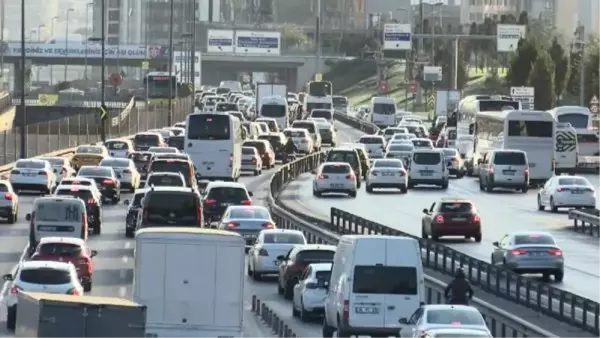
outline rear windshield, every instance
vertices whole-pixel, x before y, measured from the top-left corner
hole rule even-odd
[[[90,190],[68,189],[58,189],[56,193],[57,196],[70,196],[78,198],[84,201],[85,202],[89,201],[88,200],[93,198],[93,194]]]
[[[72,178],[74,179],[64,179],[61,181],[61,185],[73,185],[88,186],[86,187],[92,186],[92,182],[91,182],[87,180],[79,180]]]
[[[197,209],[199,202],[197,196],[190,192],[180,192],[164,191],[158,192],[156,191],[147,195],[146,211],[148,212],[148,221],[153,219],[152,215],[160,215],[161,219],[167,214],[174,213],[177,217],[193,215],[194,221],[196,218]]]
[[[333,104],[336,106],[344,106],[348,104],[347,98],[346,97],[338,96],[333,96],[332,99]]]
[[[241,188],[231,187],[214,187],[210,189],[208,196],[217,200],[217,201],[224,200],[243,200],[248,198],[246,190]]]
[[[264,235],[264,243],[290,244],[305,244],[306,242],[303,236],[299,234],[279,233],[270,233]]]
[[[526,163],[525,154],[518,152],[495,152],[494,159],[493,163],[497,165],[525,165]]]
[[[98,147],[85,146],[81,146],[76,149],[76,153],[81,154],[102,154],[103,150],[102,148]]]
[[[297,138],[302,138],[306,137],[306,133],[303,131],[288,131],[288,137]]]
[[[353,283],[353,292],[367,294],[397,294],[416,295],[418,285],[416,268],[412,267],[382,266],[356,266],[354,270]]]
[[[373,168],[403,168],[403,164],[402,161],[396,160],[378,160],[373,163]]]
[[[78,172],[78,176],[100,177],[111,177],[113,176],[113,172],[112,168],[104,167],[96,167],[92,168],[81,168]]]
[[[399,144],[394,144],[396,145],[391,145],[389,148],[390,151],[413,151],[414,149],[415,148],[411,145]]]
[[[322,171],[323,173],[332,174],[346,174],[351,172],[351,170],[350,166],[346,165],[327,165],[323,167]]]
[[[176,148],[181,151],[182,150],[184,150],[184,146],[185,138],[184,136],[173,136],[169,138],[168,142],[167,142],[169,147],[172,147]]]
[[[575,185],[582,185],[589,186],[590,184],[586,179],[582,178],[560,178],[558,184],[562,186]]]
[[[243,147],[242,149],[242,153],[245,155],[255,155],[256,149],[249,147]]]
[[[262,208],[235,208],[229,212],[229,217],[235,219],[257,219],[266,220],[270,219],[270,215],[268,211]]]
[[[9,191],[7,186],[3,184],[0,184],[0,192],[7,192]]]
[[[191,140],[229,140],[231,135],[230,124],[230,118],[228,115],[212,114],[194,114],[189,116],[188,128],[187,129],[187,138]]]
[[[81,246],[70,243],[47,243],[41,245],[37,251],[42,255],[65,256],[71,257],[78,256],[83,252]]]
[[[411,139],[411,134],[396,134],[393,136],[393,140],[407,140]]]
[[[384,135],[388,135],[391,136],[395,134],[401,134],[406,133],[406,130],[402,129],[388,128],[384,130]]]
[[[295,122],[293,125],[294,128],[299,128],[308,130],[311,133],[315,133],[315,124],[311,123],[301,122]]]
[[[463,202],[458,202],[452,203],[442,202],[439,209],[440,212],[457,213],[462,213],[471,212],[472,208],[472,204],[471,203]]]
[[[335,252],[330,250],[304,250],[299,252],[296,256],[296,261],[315,263],[318,262],[332,262]]]
[[[80,204],[67,201],[63,202],[58,201],[54,202],[50,201],[41,202],[36,205],[35,214],[35,220],[39,222],[58,222],[81,223],[81,214],[86,210],[82,210]]]
[[[530,234],[528,235],[515,235],[514,241],[515,245],[535,244],[546,245],[554,245],[556,244],[554,240],[551,236],[543,234]]]
[[[324,118],[328,120],[330,120],[333,118],[333,114],[331,111],[325,110],[316,110],[316,109],[311,112],[311,117],[316,118]]]
[[[478,312],[474,311],[463,311],[452,309],[438,309],[434,310],[428,310],[426,313],[426,322],[433,324],[460,325],[486,325],[482,317]]]
[[[179,172],[185,176],[189,174],[189,163],[185,161],[169,160],[159,160],[151,163],[150,172]]]
[[[40,161],[17,161],[16,166],[16,168],[21,168],[28,169],[26,168],[35,169],[41,169],[45,167],[45,166],[44,162]]]
[[[107,142],[106,147],[110,150],[128,150],[129,148],[129,147],[128,143],[124,142],[115,141],[113,142]]]
[[[53,166],[60,166],[64,165],[65,161],[65,159],[63,158],[41,158],[39,159],[47,161]]]
[[[159,145],[159,137],[158,135],[140,134],[136,134],[134,138],[133,142],[137,144],[150,145]]]
[[[441,158],[440,153],[428,152],[426,153],[418,152],[413,154],[413,162],[417,164],[424,165],[433,165],[438,164],[441,162]]]
[[[138,163],[143,162],[145,163],[151,160],[152,154],[148,153],[135,153],[129,156],[134,162]]]
[[[242,145],[256,148],[260,153],[264,153],[266,150],[266,148],[265,143],[261,142],[246,142]]]
[[[71,282],[71,277],[69,272],[65,270],[61,270],[49,268],[39,268],[35,269],[25,269],[20,272],[20,280],[25,283],[40,284],[52,285],[67,284]]]
[[[182,181],[181,177],[180,177],[176,175],[150,175],[149,180],[148,178],[147,185],[150,186],[170,186],[181,187],[185,186],[185,182]]]
[[[130,160],[122,159],[105,159],[107,160],[102,160],[101,165],[100,163],[101,166],[110,167],[129,167],[130,162],[128,161]]]
[[[385,141],[381,138],[377,137],[364,137],[360,139],[359,142],[363,144],[383,144],[384,142]]]
[[[233,103],[218,103],[216,107],[216,111],[223,112],[230,111],[234,111],[238,109],[238,108],[237,104]]]
[[[412,142],[415,147],[431,147],[432,145],[431,141],[429,140],[421,140],[413,139]]]
[[[458,153],[456,149],[443,149],[443,154],[444,152],[445,157],[449,157],[456,156]]]
[[[327,160],[329,162],[345,162],[350,164],[354,164],[358,162],[357,154],[355,152],[347,151],[331,151],[328,153]]]

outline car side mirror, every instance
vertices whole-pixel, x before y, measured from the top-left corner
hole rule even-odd
[[[284,255],[280,255],[275,258],[279,261],[281,261],[285,260],[285,256]]]
[[[253,197],[253,193],[252,192],[248,192],[248,195],[251,197]]]
[[[130,203],[131,202],[127,199],[123,201],[124,206],[125,205],[129,205]]]
[[[498,247],[499,247],[499,242],[498,241],[494,241],[492,244],[493,246]]]
[[[424,214],[428,214],[429,213],[428,209],[422,209],[422,211]]]
[[[479,165],[483,163],[483,160],[482,159],[478,159],[477,162],[478,166]]]
[[[98,251],[94,250],[91,250],[90,257],[94,257],[98,255]]]
[[[26,214],[26,217],[25,217],[27,221],[31,221],[31,214],[30,213]]]
[[[120,174],[118,174],[116,175],[117,179],[121,179],[122,177],[122,175]]]
[[[6,281],[12,281],[13,279],[12,275],[10,274],[7,274],[3,275],[3,280]]]
[[[400,318],[398,322],[401,324],[407,325],[408,323],[408,319],[406,318]]]

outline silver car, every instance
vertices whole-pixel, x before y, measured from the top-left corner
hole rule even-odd
[[[233,231],[243,236],[246,242],[247,249],[253,246],[261,231],[265,229],[274,229],[275,225],[268,210],[264,207],[260,206],[229,206],[225,211],[218,226],[219,229]]]
[[[554,275],[554,280],[558,282],[562,281],[564,274],[564,259],[563,252],[550,233],[530,231],[508,233],[498,242],[493,242],[494,248],[491,257],[491,264],[505,267],[518,273],[537,274],[543,274],[544,278],[548,279],[550,275]]]
[[[343,193],[348,195],[353,198],[357,196],[357,178],[353,170],[349,164],[345,162],[326,162],[319,167],[315,173],[315,177],[313,181],[313,195],[318,197],[325,193]]]
[[[385,159],[399,159],[405,162],[410,157],[412,153],[415,148],[411,143],[395,143],[388,146],[386,150],[386,154]]]

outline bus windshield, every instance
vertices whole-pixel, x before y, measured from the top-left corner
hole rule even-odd
[[[508,122],[508,136],[511,137],[519,136],[522,137],[535,137],[550,138],[554,138],[552,122],[548,121],[532,121],[512,120]]]
[[[261,109],[260,115],[264,117],[274,118],[285,117],[286,115],[286,110],[284,105],[272,104],[263,104],[260,109]]]
[[[375,103],[373,106],[373,114],[377,114],[388,115],[395,114],[396,110],[394,104],[385,103]]]
[[[502,111],[509,107],[515,110],[519,110],[519,102],[515,101],[497,100],[479,100],[479,111],[484,112]]]
[[[230,117],[224,115],[200,114],[189,115],[189,119],[187,133],[187,138],[190,140],[226,140],[230,139],[231,132],[230,129]]]
[[[577,129],[584,129],[588,128],[589,119],[589,115],[577,113],[568,113],[566,114],[562,114],[557,116],[558,123],[559,122],[561,122],[570,123],[572,127],[576,128]]]
[[[173,98],[177,92],[176,88],[177,84],[177,80],[175,76],[171,76],[170,80],[168,75],[148,75],[146,79],[147,83],[148,95],[149,98],[168,98],[171,93]],[[169,94],[169,85],[171,85],[173,89]]]

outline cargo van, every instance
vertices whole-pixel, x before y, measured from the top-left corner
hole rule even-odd
[[[400,327],[398,319],[408,317],[425,302],[423,269],[419,242],[412,238],[395,236],[373,235],[345,235],[340,238],[334,258],[329,288],[325,302],[325,317],[323,323],[323,337],[331,337],[336,330],[338,337],[363,336],[397,336]]]
[[[133,301],[147,306],[146,337],[242,337],[243,328],[242,323],[244,308],[245,239],[235,232],[208,229],[177,227],[145,228],[137,231],[135,237],[135,248],[133,294]]]

